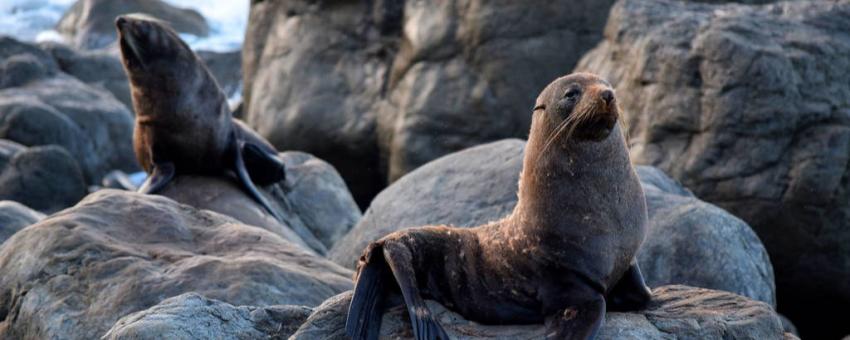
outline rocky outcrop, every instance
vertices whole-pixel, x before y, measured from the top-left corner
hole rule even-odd
[[[637,163],[655,165],[683,183],[704,200],[719,205],[749,223],[765,243],[776,270],[780,311],[791,317],[805,338],[836,338],[850,331],[850,326],[833,312],[850,304],[850,166],[850,70],[847,57],[850,52],[850,1],[794,1],[762,6],[725,5],[719,6],[660,0],[622,0],[615,5],[605,31],[605,40],[583,58],[576,69],[594,72],[608,78],[615,87],[628,124],[632,157]]]
[[[283,305],[262,307],[246,306],[236,306],[220,301],[206,298],[196,293],[187,293],[166,300],[148,309],[131,314],[122,318],[104,335],[103,339],[117,340],[122,339],[171,339],[175,340],[206,339],[286,339],[293,334],[312,312],[312,308],[304,306]]]
[[[638,166],[638,173],[646,193],[650,217],[648,234],[638,259],[649,285],[653,287],[669,284],[684,284],[732,292],[776,305],[773,271],[765,250],[753,232],[744,222],[721,209],[701,201],[657,169]],[[519,140],[505,140],[475,147],[440,158],[425,165],[405,176],[379,194],[358,224],[330,250],[329,259],[353,269],[356,261],[368,243],[396,230],[423,225],[446,224],[464,227],[477,226],[509,215],[516,203],[518,178],[522,165],[524,142]]]
[[[82,81],[91,86],[101,88],[109,92],[129,109],[132,105],[128,80],[116,50],[76,50],[67,45],[54,42],[40,43],[40,47],[50,54],[55,60],[60,70]]]
[[[230,216],[246,224],[262,227],[312,252],[324,255],[329,247],[351,229],[361,216],[360,211],[339,175],[330,164],[303,152],[285,152],[278,154],[286,166],[286,180],[264,188],[264,194],[283,221],[278,221],[240,187],[236,179],[223,177],[179,176],[166,186],[159,194],[200,209],[206,209]]]
[[[44,214],[35,211],[17,202],[5,200],[6,201],[0,201],[0,245],[4,242],[19,230],[27,226],[35,223],[44,218]]]
[[[104,174],[113,169],[132,171],[138,168],[135,161],[131,143],[133,124],[132,115],[126,107],[108,92],[90,86],[60,71],[52,57],[35,46],[19,42],[9,38],[0,38],[0,104],[0,138],[11,140],[27,146],[59,145],[65,148],[79,164],[88,184],[97,183]]]
[[[63,147],[52,145],[28,148],[13,142],[0,139],[0,200],[9,200],[19,202],[31,208],[44,213],[51,213],[75,204],[87,193],[85,179],[75,159]]]
[[[117,40],[113,21],[119,15],[131,13],[142,13],[167,22],[178,32],[201,36],[206,36],[209,32],[208,24],[201,14],[194,10],[175,7],[161,0],[78,0],[63,16],[55,28],[75,47],[83,49],[95,49],[105,47]]]
[[[306,151],[330,162],[341,172],[362,208],[387,183],[439,156],[484,142],[527,134],[534,98],[547,83],[571,69],[581,55],[598,41],[612,1],[535,1],[531,2],[462,0],[442,1],[417,1],[317,2],[301,0],[253,2],[243,51],[244,89],[244,114],[247,121],[280,149]]]
[[[764,303],[755,301],[730,293],[677,285],[660,287],[653,290],[653,298],[647,310],[633,313],[607,313],[604,325],[596,338],[600,339],[781,339],[785,336],[778,316],[771,307]],[[427,300],[428,307],[452,339],[530,339],[545,338],[546,331],[543,325],[483,325],[469,321],[433,301]],[[295,340],[306,339],[348,339],[343,330],[352,293],[346,292],[330,299],[317,308],[296,333],[291,337]],[[411,339],[412,335],[407,311],[401,307],[393,307],[384,313],[381,329],[381,337],[390,339]]]
[[[112,190],[101,190],[89,196],[77,205],[20,231],[0,247],[0,338],[21,339],[61,338],[76,339],[100,338],[120,317],[149,308],[167,298],[190,292],[231,304],[252,306],[291,305],[316,306],[329,297],[351,288],[351,271],[308,253],[268,231],[239,223],[229,217],[179,204],[165,197]]]

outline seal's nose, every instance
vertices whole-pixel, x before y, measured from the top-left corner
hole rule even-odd
[[[607,90],[607,89],[600,93],[600,97],[607,103],[605,104],[609,104],[613,101],[614,97],[613,93],[611,90]]]
[[[125,24],[126,24],[127,20],[122,16],[118,16],[115,20],[115,24],[117,28],[122,29]]]

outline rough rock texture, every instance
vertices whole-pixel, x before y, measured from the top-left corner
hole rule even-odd
[[[324,255],[333,243],[350,230],[361,217],[360,211],[340,176],[330,164],[303,152],[285,152],[278,154],[286,165],[287,177],[285,181],[264,188],[266,197],[284,220],[283,224],[278,221],[244,191],[233,178],[223,178],[192,176],[182,176],[175,179],[159,194],[198,208],[210,210],[233,217],[243,223],[264,228],[312,252]]]
[[[279,154],[286,166],[287,177],[285,182],[278,184],[280,191],[272,191],[279,203],[284,199],[279,193],[285,194],[285,200],[307,229],[328,248],[334,244],[340,239],[361,219],[362,215],[345,183],[333,166],[322,160],[306,153],[294,151],[288,151]]]
[[[75,160],[64,148],[54,145],[27,148],[16,143],[0,139],[0,196],[0,200],[9,200],[19,202],[33,209],[46,213],[51,213],[65,208],[75,204],[87,194],[86,184],[79,166]]]
[[[653,290],[653,299],[647,310],[635,313],[608,313],[598,339],[781,339],[784,335],[779,317],[769,305],[726,292],[677,285],[660,287]],[[545,337],[546,333],[543,325],[513,325],[503,326],[481,325],[466,320],[429,299],[426,303],[452,339],[537,339]],[[291,339],[348,339],[344,334],[345,320],[352,293],[346,292],[330,299],[315,309],[313,313]],[[380,338],[395,339],[412,339],[408,313],[403,308],[395,307],[384,312]]]
[[[75,77],[91,86],[102,88],[108,91],[128,108],[132,108],[128,79],[124,71],[116,49],[90,51],[86,50],[76,50],[64,44],[54,42],[40,43],[40,47],[50,54],[55,60],[60,70]]]
[[[169,297],[191,292],[236,305],[265,306],[283,304],[316,306],[329,297],[351,288],[351,271],[308,253],[268,231],[239,223],[229,217],[179,204],[167,198],[113,190],[102,190],[90,195],[76,206],[54,215],[17,233],[0,247],[0,338],[21,339],[65,338],[70,339],[98,339],[122,316],[148,308]]]
[[[765,250],[753,232],[744,222],[716,207],[698,200],[675,182],[658,170],[639,166],[638,173],[646,192],[650,216],[649,233],[638,259],[649,285],[682,284],[729,291],[775,305],[773,272]],[[516,203],[518,178],[522,165],[524,141],[511,139],[478,146],[440,158],[408,174],[378,195],[357,226],[331,249],[329,258],[340,264],[351,268],[368,243],[394,231],[409,227],[436,224],[449,224],[457,226],[477,226],[509,215]]]
[[[1,244],[19,230],[29,225],[36,223],[45,217],[45,215],[29,208],[17,202],[5,200],[0,202],[0,244]]]
[[[132,13],[143,13],[167,22],[178,32],[192,34],[198,36],[206,36],[209,32],[209,28],[203,16],[195,10],[178,8],[160,0],[78,0],[63,16],[55,28],[75,47],[83,49],[93,49],[105,47],[116,40],[114,21],[118,15]]]
[[[216,300],[210,299],[196,293],[186,293],[163,301],[159,304],[148,309],[122,317],[103,338],[112,340],[125,339],[187,339],[286,339],[293,334],[312,312],[311,308],[304,306],[284,305],[263,307],[245,306],[236,306]]]
[[[243,51],[244,89],[244,112],[246,120],[280,149],[304,150],[328,161],[340,171],[362,208],[387,183],[426,162],[445,154],[487,141],[526,134],[535,97],[547,83],[571,69],[581,55],[598,41],[612,1],[482,1],[478,0],[418,1],[317,2],[302,0],[253,2]]]
[[[776,306],[774,272],[767,252],[756,234],[745,222],[716,206],[699,200],[657,168],[639,166],[637,170],[645,191],[649,209],[650,229],[638,256],[647,284],[653,287],[672,283],[711,288],[734,292]]]
[[[35,46],[0,37],[0,138],[9,139],[28,146],[56,144],[63,146],[79,163],[88,184],[97,183],[104,174],[113,169],[134,171],[137,167],[131,145],[133,124],[132,115],[126,107],[108,92],[88,85],[60,71],[52,57]]]
[[[622,0],[612,10],[602,43],[582,59],[576,69],[600,73],[614,84],[630,127],[632,157],[637,163],[655,165],[677,179],[703,199],[723,207],[748,222],[764,242],[776,267],[779,308],[799,326],[803,337],[834,338],[850,332],[850,325],[836,311],[850,305],[850,165],[850,16],[850,1],[794,1],[762,6],[724,5],[720,6],[656,0]]]

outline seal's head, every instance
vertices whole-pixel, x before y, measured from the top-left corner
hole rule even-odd
[[[167,23],[141,14],[130,14],[117,17],[115,23],[118,33],[122,63],[130,81],[134,106],[137,116],[166,115],[184,114],[188,117],[205,112],[218,114],[222,107],[226,108],[226,100],[215,80],[206,68],[201,60]]]
[[[574,73],[555,80],[544,89],[537,99],[533,113],[540,116],[534,118],[545,120],[544,126],[552,127],[546,133],[550,143],[559,141],[565,142],[571,139],[590,141],[599,141],[605,139],[614,128],[619,116],[619,112],[617,102],[610,84],[603,79],[593,74],[585,73]]]

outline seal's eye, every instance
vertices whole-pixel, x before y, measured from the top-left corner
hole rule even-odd
[[[581,92],[580,88],[576,87],[571,87],[565,92],[564,97],[565,98],[570,99],[574,99],[579,96]]]

